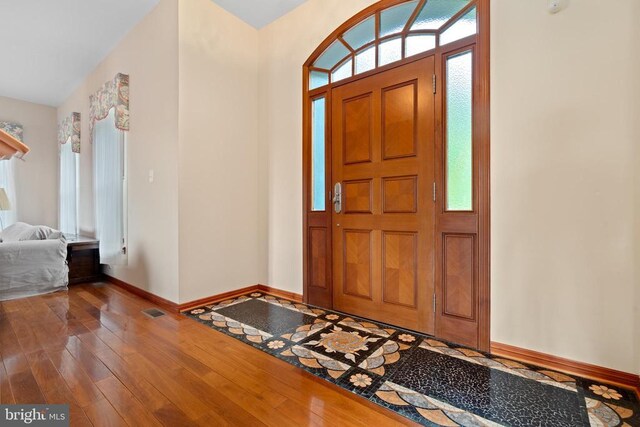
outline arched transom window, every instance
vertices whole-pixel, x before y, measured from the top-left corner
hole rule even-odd
[[[309,89],[313,90],[409,57],[423,53],[451,43],[477,33],[476,2],[471,0],[413,0],[400,3],[374,13],[340,34],[335,39],[315,60],[309,68]]]

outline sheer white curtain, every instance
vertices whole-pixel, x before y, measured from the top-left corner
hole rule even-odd
[[[125,153],[125,133],[115,127],[115,120],[113,108],[104,120],[95,122],[93,144],[96,223],[96,233],[100,243],[100,264],[117,265],[127,265],[126,246],[125,193],[126,178]]]
[[[60,145],[60,165],[59,224],[59,228],[63,233],[78,234],[78,155],[72,151],[72,144],[70,140],[66,143]]]
[[[16,208],[17,204],[15,182],[15,165],[16,159],[11,159],[9,160],[0,160],[0,188],[4,188],[7,194],[12,209],[8,211],[0,211],[0,221],[5,228],[10,225],[16,222],[17,218],[17,213]]]

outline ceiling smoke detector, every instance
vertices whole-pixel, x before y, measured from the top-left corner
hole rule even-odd
[[[548,9],[550,14],[555,14],[562,10],[563,6],[562,4],[562,0],[549,0],[548,5]]]

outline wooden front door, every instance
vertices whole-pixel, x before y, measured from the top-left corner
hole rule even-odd
[[[332,144],[332,183],[340,183],[334,190],[335,201],[332,214],[333,306],[338,310],[416,330],[430,334],[434,334],[434,242],[435,222],[433,192],[435,173],[434,98],[432,78],[434,74],[434,56],[430,57],[337,87],[332,92],[331,120]]]

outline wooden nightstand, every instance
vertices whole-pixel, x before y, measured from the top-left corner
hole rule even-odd
[[[73,284],[101,280],[102,276],[100,266],[99,245],[99,241],[93,238],[75,235],[65,234],[67,241],[67,260],[69,268],[69,284]]]

